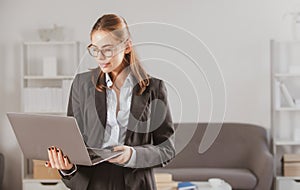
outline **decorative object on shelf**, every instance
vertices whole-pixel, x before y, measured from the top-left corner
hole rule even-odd
[[[52,56],[50,57],[44,57],[43,60],[43,76],[48,77],[53,77],[57,76],[57,61],[56,57]]]
[[[281,89],[280,91],[281,86],[280,88],[281,82],[277,80],[276,79],[274,86],[275,90],[274,91],[274,96],[276,97],[275,100],[275,105],[274,105],[276,109],[279,109],[281,106]]]
[[[299,5],[295,5],[284,13],[282,17],[283,25],[281,28],[283,30],[282,39],[285,40],[300,40],[300,9]]]
[[[54,28],[44,28],[38,29],[38,33],[41,40],[44,41],[49,41],[53,40],[58,41],[63,41],[64,39],[64,28],[61,26],[57,26],[55,23],[53,27]]]
[[[299,109],[300,105],[300,99],[295,99],[295,103],[296,107],[298,107]]]
[[[288,106],[293,107],[295,107],[295,101],[291,95],[290,94],[285,84],[281,82],[280,85],[281,91],[283,94],[288,105]]]

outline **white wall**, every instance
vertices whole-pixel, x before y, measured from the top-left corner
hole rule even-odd
[[[84,46],[89,42],[89,32],[96,19],[104,13],[116,13],[126,18],[128,24],[153,21],[177,25],[193,33],[204,42],[211,49],[217,60],[226,85],[227,99],[227,105],[225,121],[244,122],[259,124],[267,128],[270,128],[270,78],[269,39],[278,36],[281,18],[284,12],[296,2],[291,0],[212,0],[208,1],[200,0],[175,1],[171,0],[160,1],[156,0],[152,1],[84,1],[80,2],[52,0],[48,1],[26,0],[28,1],[2,0],[0,4],[0,61],[1,65],[0,77],[0,152],[4,152],[6,159],[4,189],[20,189],[21,185],[20,175],[20,152],[14,135],[8,123],[5,112],[10,111],[18,111],[20,107],[20,43],[25,40],[38,40],[37,35],[33,32],[40,27],[50,27],[54,24],[63,25],[68,29],[69,34],[66,38],[70,40],[80,40]],[[208,94],[204,83],[198,86],[197,76],[192,67],[188,65],[183,67],[186,59],[176,52],[164,49],[160,51],[166,53],[157,56],[172,61],[172,69],[166,70],[171,64],[155,64],[155,60],[146,66],[153,74],[162,77],[171,83],[177,78],[170,72],[176,65],[189,74],[194,81],[194,85],[200,98],[201,106],[201,113],[200,120],[206,121],[209,117],[210,106],[207,102]],[[180,105],[176,103],[177,97],[169,85],[171,105],[175,121],[196,121],[191,108],[191,114],[184,113],[181,119],[179,119],[179,111]],[[132,31],[133,36],[136,41],[160,39],[160,33],[155,33],[153,29],[148,32],[141,26]],[[156,51],[158,47],[143,46],[138,50],[141,58],[154,58],[152,53]],[[175,32],[181,32],[172,28],[169,35],[174,39],[174,43],[179,42],[183,44],[176,46],[182,50],[189,46]],[[197,64],[204,67],[213,65],[212,58],[207,58],[208,52],[198,52],[206,59],[198,59]],[[186,93],[182,95],[182,104],[195,106],[194,99]],[[181,93],[185,83],[172,83]],[[192,47],[199,47],[199,42],[189,41]],[[197,49],[193,48],[189,53],[197,53]],[[217,70],[209,70],[211,76]],[[138,33],[139,29],[146,33]],[[215,96],[222,99],[219,94]],[[169,41],[165,43],[173,43]]]

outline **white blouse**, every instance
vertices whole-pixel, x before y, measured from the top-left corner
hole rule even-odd
[[[106,82],[108,89],[106,89],[107,113],[107,117],[106,128],[104,138],[104,142],[102,148],[110,147],[120,145],[124,145],[125,139],[128,123],[130,111],[132,94],[132,91],[134,87],[134,82],[133,77],[131,73],[129,73],[120,89],[119,102],[119,110],[116,114],[117,108],[117,101],[118,103],[116,92],[110,88],[112,86],[112,82],[110,77],[106,72]],[[125,166],[126,167],[133,167],[135,162],[136,156],[136,152],[132,147],[132,154],[131,158]]]

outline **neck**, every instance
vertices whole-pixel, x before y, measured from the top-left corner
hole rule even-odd
[[[110,73],[112,81],[113,81],[114,86],[116,86],[119,90],[120,88],[123,84],[130,71],[130,69],[129,68],[125,68],[119,71],[120,72],[115,72],[115,71]]]
[[[122,74],[125,69],[124,70],[125,67],[123,63],[122,63],[114,70],[110,72],[112,73],[110,73],[112,81],[115,81],[118,76],[118,75]]]

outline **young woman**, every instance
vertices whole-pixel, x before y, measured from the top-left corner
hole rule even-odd
[[[122,154],[108,161],[90,167],[72,164],[71,160],[57,147],[52,147],[48,149],[49,160],[45,166],[58,169],[66,186],[72,189],[83,190],[87,189],[120,190],[126,189],[131,190],[149,190],[156,189],[152,168],[162,166],[168,163],[175,155],[173,140],[174,130],[171,116],[167,101],[167,92],[163,81],[149,76],[142,67],[133,48],[127,23],[122,17],[112,14],[107,14],[98,19],[90,32],[91,43],[88,47],[89,52],[96,60],[99,67],[90,71],[76,75],[71,88],[67,114],[76,118],[87,147],[100,148],[113,147],[114,151],[123,150]]]

